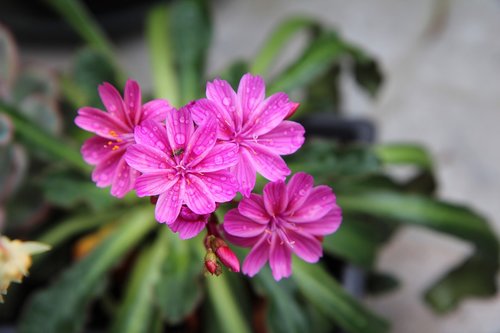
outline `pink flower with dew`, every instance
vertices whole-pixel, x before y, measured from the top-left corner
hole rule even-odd
[[[256,178],[256,171],[270,181],[283,180],[290,174],[290,170],[280,155],[292,154],[300,148],[304,141],[304,128],[298,123],[291,121],[284,120],[292,115],[300,104],[289,101],[286,93],[276,93],[265,99],[265,83],[261,77],[245,74],[240,81],[237,94],[226,81],[217,79],[207,85],[206,92],[207,98],[195,101],[190,107],[195,123],[201,123],[209,117],[214,117],[219,124],[218,139],[233,145],[239,147],[239,161],[232,169],[237,178],[239,185],[239,191],[247,198],[254,187]]]
[[[317,262],[322,255],[321,237],[336,231],[341,224],[341,210],[336,204],[336,199],[330,187],[322,185],[313,187],[313,177],[304,173],[296,173],[286,185],[283,181],[269,183],[264,187],[263,196],[252,194],[247,198],[243,198],[238,207],[229,211],[225,216],[223,226],[227,239],[239,246],[253,247],[244,261],[242,271],[249,276],[253,276],[269,261],[273,276],[277,281],[284,277],[288,277],[292,274],[291,261],[291,254],[294,253],[304,261],[312,263]]]
[[[125,87],[124,98],[120,96],[119,92],[109,83],[105,83],[99,86],[98,90],[102,101],[107,111],[91,107],[84,107],[78,110],[78,115],[74,122],[81,128],[97,135],[84,142],[81,150],[84,160],[89,164],[96,166],[92,174],[92,179],[98,187],[106,187],[111,185],[111,195],[118,197],[122,197],[133,189],[135,181],[139,173],[135,170],[129,167],[123,157],[128,147],[135,143],[134,136],[134,127],[146,120],[161,121],[165,118],[167,111],[173,109],[166,100],[157,99],[142,105],[140,88],[136,81],[128,80]]]
[[[182,205],[186,205],[192,212],[199,215],[210,214],[216,209],[216,202],[227,202],[234,198],[237,190],[236,178],[229,172],[229,168],[237,163],[237,147],[230,144],[216,142],[217,132],[217,122],[209,117],[200,127],[195,128],[189,110],[185,107],[178,110],[172,109],[167,112],[166,128],[152,121],[146,121],[135,129],[135,139],[137,144],[130,146],[125,156],[126,160],[131,167],[142,173],[137,179],[135,187],[138,196],[159,196],[156,204],[155,213],[157,221],[171,225],[179,231],[184,228],[175,223],[181,210]],[[190,232],[186,232],[183,237],[188,238],[193,236],[201,230],[199,224]]]
[[[188,239],[194,237],[199,234],[200,231],[204,229],[211,214],[204,214],[200,215],[195,213],[190,209],[187,206],[183,205],[177,218],[173,223],[169,225],[169,226],[173,232],[178,232],[181,239]]]

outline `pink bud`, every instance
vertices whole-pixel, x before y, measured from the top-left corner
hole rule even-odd
[[[229,269],[234,272],[239,272],[240,270],[240,264],[238,259],[232,250],[226,245],[222,246],[221,246],[216,249],[216,254],[220,261]]]
[[[213,275],[214,274],[218,275],[221,273],[217,274],[219,271],[220,273],[220,267],[217,262],[217,258],[215,254],[210,249],[205,256],[205,266],[208,272]]]
[[[296,111],[300,105],[300,103],[290,103],[293,105],[291,109],[285,117],[285,119],[287,119],[291,117]]]

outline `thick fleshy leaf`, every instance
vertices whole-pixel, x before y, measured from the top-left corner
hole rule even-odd
[[[146,120],[139,125],[135,127],[134,136],[136,143],[149,146],[154,147],[163,152],[168,156],[172,151],[169,144],[165,128],[161,124],[156,122],[152,120]],[[170,165],[175,166],[174,160],[170,158],[167,161]]]
[[[0,95],[4,94],[8,90],[14,79],[17,73],[19,59],[16,45],[10,33],[2,26],[0,26]]]
[[[216,202],[226,202],[232,200],[235,196],[237,192],[238,188],[238,184],[233,174],[228,171],[223,170],[223,171],[204,173],[201,177],[203,181],[206,185],[211,193],[212,196]]]
[[[135,187],[138,197],[151,196],[158,195],[165,192],[171,188],[178,180],[175,174],[172,170],[167,170],[156,172],[143,174],[138,177],[135,183]]]
[[[125,124],[129,126],[133,126],[134,124],[128,109],[125,105],[122,97],[119,92],[114,86],[107,82],[102,83],[98,88],[99,95],[103,104],[110,115],[119,119]]]
[[[57,104],[53,99],[38,95],[33,95],[27,97],[20,102],[19,107],[19,111],[30,120],[37,125],[43,130],[54,135],[60,135],[62,131],[63,121]]]
[[[240,214],[258,223],[268,223],[270,218],[266,210],[262,196],[251,193],[249,197],[243,198],[240,202],[238,206],[238,210]]]
[[[269,261],[273,277],[277,281],[290,276],[292,272],[291,263],[291,251],[287,243],[283,242],[277,234],[273,234],[271,242],[269,257]]]
[[[269,257],[270,245],[268,241],[268,236],[264,234],[260,239],[253,247],[245,259],[242,268],[242,272],[251,277],[258,273],[268,260]]]
[[[139,123],[142,117],[141,113],[142,109],[142,102],[141,89],[139,85],[136,81],[132,80],[127,80],[125,87],[124,94],[124,102],[125,110],[129,111],[127,112],[131,121],[134,125]]]
[[[284,93],[277,93],[267,98],[250,116],[248,120],[245,124],[244,133],[247,133],[252,136],[259,136],[269,132],[280,124],[292,109],[296,108],[295,104],[290,102],[288,96]]]
[[[230,168],[231,167],[238,163],[239,158],[238,153],[238,146],[233,143],[219,143],[214,146],[204,158],[197,164],[195,164],[196,161],[192,162],[190,166],[195,170],[199,172],[210,172],[217,171]]]
[[[288,200],[288,204],[287,211],[294,211],[298,208],[301,207],[309,195],[311,191],[314,184],[314,178],[310,175],[303,172],[298,172],[292,176],[288,182],[287,186]]]
[[[195,165],[202,161],[212,150],[216,142],[217,136],[217,124],[214,118],[208,118],[203,124],[199,126],[191,137],[187,145],[186,151],[184,155],[184,161],[186,165]]]
[[[390,164],[416,165],[424,169],[431,170],[433,165],[431,156],[429,154],[424,148],[418,145],[410,144],[388,144],[382,145],[383,144],[374,146],[375,153],[384,164],[392,165]]]
[[[192,174],[188,174],[186,177],[186,182],[185,203],[191,210],[197,214],[205,214],[212,213],[215,209],[215,202],[210,190],[207,186],[203,181],[203,178],[201,178]]]
[[[80,128],[94,133],[102,137],[110,139],[116,139],[118,135],[130,132],[129,128],[122,121],[106,112],[101,111],[101,110],[89,107],[84,107],[78,110],[78,115],[75,120],[75,122]]]
[[[166,131],[169,143],[173,153],[179,149],[186,149],[187,144],[191,137],[193,133],[194,128],[193,123],[190,112],[185,107],[178,110],[173,109],[167,113],[166,120]]]
[[[317,262],[323,253],[321,242],[316,238],[300,231],[296,231],[292,229],[288,229],[286,232],[287,236],[291,243],[291,250],[299,257],[306,262],[313,263]]]
[[[121,198],[126,194],[133,189],[136,179],[139,174],[136,170],[132,169],[123,158],[122,158],[118,164],[115,173],[111,189],[111,194],[116,197]]]
[[[158,122],[163,122],[166,118],[167,113],[171,111],[173,108],[167,100],[161,99],[155,99],[144,104],[142,108],[141,118],[138,123],[147,120],[152,120]]]
[[[98,187],[105,187],[109,186],[112,182],[117,168],[119,163],[122,159],[124,153],[118,152],[114,154],[111,154],[104,160],[99,163],[95,168],[92,173],[92,179]]]
[[[202,276],[202,260],[193,250],[191,246],[192,242],[186,242],[174,234],[168,231],[166,244],[168,244],[168,256],[161,265],[160,280],[155,289],[154,297],[164,319],[172,324],[176,324],[182,321],[191,313],[192,313],[201,300],[203,292],[200,280]]]
[[[184,179],[181,179],[171,187],[170,190],[159,195],[155,210],[155,216],[158,222],[170,224],[174,222],[179,214],[182,205],[185,192],[185,183]]]
[[[303,145],[305,138],[304,139],[305,129],[298,123],[290,121],[283,121],[278,126],[267,133],[258,137],[256,141],[270,150],[280,155],[287,155],[295,152]]]
[[[193,119],[197,125],[203,124],[207,118],[211,117],[215,117],[217,119],[218,129],[218,138],[225,140],[230,139],[234,131],[234,126],[233,121],[226,109],[218,107],[215,103],[208,99],[200,99],[195,101],[187,106],[190,110],[192,114]]]
[[[141,172],[146,173],[160,171],[172,168],[172,164],[171,159],[168,155],[161,151],[155,148],[145,145],[134,144],[128,147],[126,152],[124,156],[128,164],[133,168]]]
[[[220,110],[225,110],[222,113],[226,112],[231,119],[233,123],[231,127],[237,132],[241,129],[242,123],[242,112],[238,105],[237,96],[235,92],[231,86],[225,80],[216,79],[212,82],[207,82],[206,95],[208,99],[215,103]]]
[[[251,157],[249,153],[244,149],[240,147],[240,151],[239,160],[235,167],[231,168],[235,175],[239,185],[239,190],[243,196],[248,197],[253,189],[255,185],[256,178],[255,169],[251,161]]]
[[[307,222],[319,220],[323,217],[335,207],[335,196],[329,186],[321,185],[313,188],[310,194],[301,207],[292,214],[287,217],[287,219],[293,222]]]
[[[97,136],[95,136],[86,140],[81,148],[81,152],[84,160],[88,163],[94,165],[98,164],[103,161],[111,157],[111,155],[120,154],[119,150],[125,149],[128,144],[127,142],[119,142],[115,140],[111,140]]]
[[[244,216],[239,213],[238,209],[232,209],[225,215],[223,227],[226,232],[232,235],[245,238],[258,236],[258,235],[262,234],[267,227],[267,225],[258,223]]]
[[[286,185],[283,181],[278,181],[266,184],[263,191],[263,197],[264,205],[268,214],[272,217],[281,213],[286,209],[288,202],[288,197]]]
[[[282,158],[278,155],[272,152],[263,146],[256,144],[248,144],[247,147],[240,147],[241,150],[247,150],[247,156],[249,156],[252,163],[255,168],[260,174],[266,178],[271,181],[284,180],[291,172]]]
[[[18,328],[20,333],[45,332],[66,333],[82,331],[87,307],[93,298],[99,294],[101,283],[105,277],[106,273],[124,258],[126,253],[132,249],[154,225],[152,221],[151,210],[146,209],[133,210],[121,225],[94,250],[88,255],[65,271],[54,283],[47,288],[37,292],[25,308]]]
[[[264,99],[265,97],[265,84],[263,79],[259,76],[255,76],[248,73],[242,77],[238,87],[237,96],[238,102],[240,107],[242,111],[243,121],[246,122],[250,116]]]

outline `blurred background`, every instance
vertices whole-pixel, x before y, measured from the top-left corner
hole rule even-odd
[[[318,0],[268,0],[246,1],[218,0],[214,2],[213,42],[208,65],[209,72],[215,76],[228,61],[237,58],[248,58],[255,54],[272,29],[284,18],[294,14],[307,14],[337,28],[343,37],[370,52],[382,65],[385,81],[381,92],[374,101],[358,89],[350,76],[344,75],[342,83],[344,93],[343,108],[348,116],[368,118],[376,122],[378,142],[415,142],[425,145],[436,160],[440,197],[460,203],[466,203],[492,221],[494,230],[500,235],[500,150],[498,146],[500,139],[500,44],[497,39],[500,28],[500,0],[420,0],[408,1],[386,0],[360,1]],[[377,267],[402,279],[402,288],[390,294],[364,300],[372,309],[393,322],[393,332],[471,332],[500,333],[500,298],[485,300],[467,300],[455,311],[441,318],[423,305],[420,295],[436,278],[469,255],[472,249],[460,241],[421,229],[403,227],[382,252]],[[102,17],[108,25],[119,54],[119,63],[148,91],[152,83],[141,17],[148,8],[147,2],[109,1],[102,9]],[[75,52],[82,45],[68,31],[55,25],[45,30],[33,28],[34,24],[24,14],[12,15],[3,10],[0,21],[11,28],[20,45],[20,54],[23,61],[50,67],[56,70],[68,70]],[[288,48],[291,56],[300,44],[300,40]]]

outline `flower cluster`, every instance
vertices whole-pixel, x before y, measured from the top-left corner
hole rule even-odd
[[[207,227],[206,247],[207,253],[205,264],[211,274],[221,273],[216,259],[234,271],[240,271],[236,258],[219,233],[213,234],[214,227],[209,225],[210,217],[220,203],[232,201],[238,192],[243,196],[239,206],[226,214],[222,228],[227,239],[238,246],[253,247],[243,265],[243,272],[253,277],[269,259],[274,278],[278,280],[291,274],[291,252],[309,262],[316,262],[322,254],[321,237],[337,230],[341,220],[340,212],[331,189],[326,186],[313,187],[313,178],[303,173],[293,175],[286,186],[284,180],[291,172],[281,156],[295,153],[304,143],[304,129],[299,123],[287,120],[300,104],[290,101],[286,93],[276,93],[266,98],[264,81],[261,77],[247,74],[242,77],[237,92],[224,80],[217,79],[207,84],[206,97],[176,109],[165,100],[157,99],[142,105],[139,85],[133,81],[127,81],[123,99],[116,89],[106,83],[99,87],[99,92],[106,111],[88,107],[81,108],[75,121],[78,126],[97,135],[84,142],[82,154],[86,162],[96,166],[91,177],[98,187],[111,186],[111,194],[120,198],[133,189],[139,197],[154,197],[156,221],[166,224],[183,239],[193,238]],[[263,197],[253,193],[257,172],[270,181],[265,187]]]

